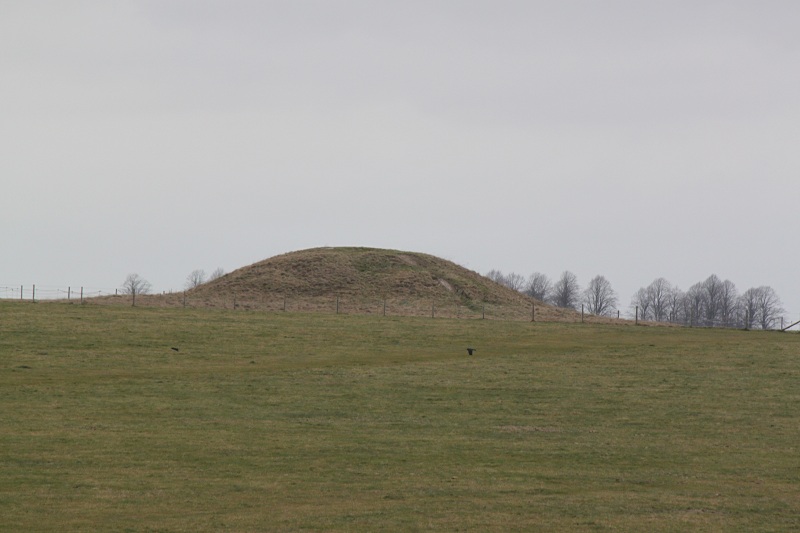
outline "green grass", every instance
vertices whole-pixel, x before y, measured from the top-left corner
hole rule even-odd
[[[798,334],[620,326],[138,308],[5,302],[0,311],[0,531],[284,531],[435,530],[468,531],[787,531],[800,529],[800,342]],[[467,345],[479,349],[473,357],[466,356]]]

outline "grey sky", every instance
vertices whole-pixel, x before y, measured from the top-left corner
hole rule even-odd
[[[493,268],[525,274],[541,271],[554,278],[569,268],[584,286],[597,273],[608,277],[626,307],[635,290],[662,276],[684,289],[713,273],[735,282],[740,292],[765,283],[775,288],[792,318],[800,315],[796,206],[800,197],[800,3],[793,1],[361,1],[5,1],[0,4],[0,142],[0,250],[0,285],[118,287],[129,272],[138,272],[158,290],[181,289],[187,274],[195,268],[232,270],[280,253],[317,246],[370,246],[428,252],[484,273]]]

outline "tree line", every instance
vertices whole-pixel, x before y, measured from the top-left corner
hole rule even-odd
[[[132,296],[132,305],[135,305],[136,296],[150,294],[152,287],[148,281],[137,273],[131,273],[125,279],[120,289],[120,293]],[[191,272],[187,277],[184,285],[185,289],[192,289],[198,286],[221,277],[226,273],[222,268],[218,268],[209,275],[202,269],[197,269]]]
[[[639,289],[632,297],[628,313],[640,319],[694,326],[757,329],[774,329],[780,325],[784,311],[780,299],[774,289],[768,286],[753,287],[740,294],[734,283],[712,274],[708,278],[693,285],[685,292],[664,278],[658,278],[647,286]],[[592,278],[586,288],[582,289],[575,275],[567,270],[555,281],[551,281],[545,274],[536,272],[527,277],[514,273],[505,274],[498,270],[491,270],[485,275],[496,282],[543,302],[562,308],[581,309],[593,315],[610,316],[618,313],[618,298],[609,281],[602,274]]]
[[[694,284],[685,292],[662,277],[641,288],[633,295],[629,308],[629,315],[645,321],[667,322],[691,326],[718,327],[756,329],[774,329],[780,325],[785,312],[780,299],[774,289],[768,286],[753,287],[740,294],[734,283],[712,274],[705,280]],[[609,280],[599,274],[591,279],[585,289],[581,287],[575,274],[565,270],[558,279],[553,281],[545,274],[536,271],[528,277],[513,272],[506,274],[494,269],[486,273],[486,277],[500,284],[538,300],[558,307],[584,311],[595,316],[611,316],[619,313],[619,299]],[[121,292],[132,296],[134,306],[136,295],[149,293],[151,289],[150,283],[136,273],[128,275],[123,284]],[[226,272],[219,267],[209,275],[200,269],[192,271],[186,278],[185,289],[191,289],[220,277]]]
[[[694,326],[719,327],[736,327],[750,329],[773,329],[780,325],[781,319],[785,312],[780,299],[775,290],[769,286],[752,287],[742,293],[738,292],[735,284],[729,280],[723,280],[713,274],[706,279],[691,286],[687,291],[683,291],[663,278],[658,278],[646,287],[640,288],[632,298],[632,305],[638,306],[642,319],[669,322]]]

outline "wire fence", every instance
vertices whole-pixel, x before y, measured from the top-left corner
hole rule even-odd
[[[595,316],[569,309],[562,309],[533,304],[518,304],[440,300],[410,297],[406,298],[363,298],[356,296],[320,296],[276,295],[272,293],[256,293],[220,295],[199,295],[184,291],[134,295],[124,294],[120,288],[104,288],[80,286],[67,287],[32,285],[0,286],[0,300],[36,302],[41,301],[61,301],[71,303],[89,303],[99,305],[129,305],[141,307],[182,308],[192,309],[211,308],[247,311],[346,314],[467,319],[519,320],[549,322],[632,323],[639,324],[654,323],[631,316]],[[785,317],[776,319],[773,329],[782,329],[787,325],[793,330],[800,330],[800,322]],[[688,324],[694,327],[702,327],[697,324]]]
[[[518,320],[550,322],[607,322],[613,319],[606,317],[593,317],[570,310],[553,308],[549,306],[537,306],[534,302],[516,304],[423,298],[419,297],[367,298],[355,295],[325,296],[277,295],[273,293],[255,293],[218,295],[196,294],[191,291],[167,292],[156,294],[124,294],[122,289],[89,287],[62,287],[32,285],[28,286],[0,286],[0,300],[31,302],[47,301],[101,305],[124,305],[140,307],[183,308],[189,309],[210,308],[245,311],[317,313],[362,315],[473,319]]]
[[[17,300],[28,301],[51,300],[79,300],[104,296],[114,295],[119,293],[119,289],[115,289],[77,286],[75,287],[64,287],[32,285],[26,286],[20,285],[18,286],[0,286],[0,300]]]
[[[419,298],[363,298],[355,296],[309,296],[264,294],[196,296],[186,293],[167,293],[158,295],[138,295],[134,298],[129,294],[103,297],[91,300],[92,304],[121,305],[134,305],[138,307],[159,307],[197,309],[203,308],[258,312],[319,313],[328,314],[388,316],[475,319],[532,320],[533,307],[513,306],[488,303],[469,303]]]

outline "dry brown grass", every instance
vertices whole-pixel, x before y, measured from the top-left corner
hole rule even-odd
[[[292,297],[331,297],[369,299],[402,298],[457,302],[464,304],[480,303],[499,304],[520,303],[526,299],[520,294],[492,282],[477,273],[445,260],[426,254],[366,248],[319,248],[280,255],[237,270],[223,277],[201,286],[191,292],[193,296],[213,296],[239,294],[243,296],[268,294]]]
[[[284,254],[247,266],[186,292],[163,295],[137,296],[137,305],[151,307],[231,308],[261,311],[283,311],[402,316],[430,316],[442,318],[489,319],[553,322],[581,322],[581,314],[571,310],[552,307],[494,282],[483,276],[451,262],[428,254],[369,248],[317,248]],[[586,315],[582,320],[593,323],[628,323],[628,321]],[[98,303],[130,303],[130,297],[107,297],[94,300]]]

